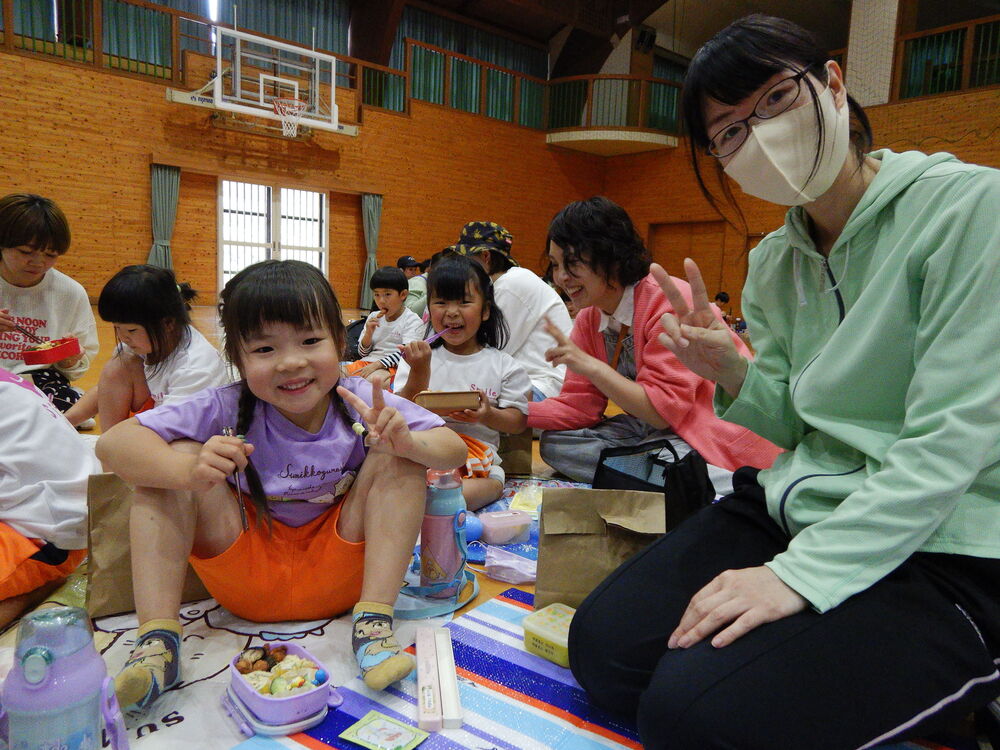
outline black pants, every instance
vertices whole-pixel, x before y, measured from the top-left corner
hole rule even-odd
[[[822,615],[810,610],[759,627],[726,647],[716,650],[707,639],[687,649],[667,650],[667,641],[692,596],[721,571],[762,565],[787,547],[788,539],[767,514],[755,470],[741,469],[734,477],[735,493],[703,510],[622,565],[582,603],[569,633],[571,671],[597,705],[636,720],[645,748],[760,750],[844,750],[922,735],[938,729],[984,705],[1000,693],[1000,561],[956,555],[917,553],[883,580]]]
[[[27,372],[37,388],[43,392],[60,412],[65,412],[81,398],[80,393],[70,385],[68,378],[60,371],[53,367]]]

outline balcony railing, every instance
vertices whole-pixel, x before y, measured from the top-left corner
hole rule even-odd
[[[401,71],[336,54],[337,90],[354,90],[356,105],[406,113],[411,98],[535,129],[546,130],[576,128],[629,128],[678,133],[679,83],[661,79],[600,75],[575,77],[548,81],[407,38],[406,43],[406,70]],[[35,0],[0,0],[0,49],[19,54],[40,55],[180,86],[194,87],[205,82],[185,80],[185,52],[214,57],[216,40],[210,19],[141,0],[61,0],[57,4]],[[272,36],[248,29],[264,38],[283,42]],[[223,48],[223,59],[230,59],[231,50]]]
[[[897,42],[897,98],[904,99],[1000,84],[1000,15],[969,22],[901,36]]]

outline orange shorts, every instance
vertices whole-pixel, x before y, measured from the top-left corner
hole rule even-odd
[[[365,542],[347,542],[338,535],[337,526],[343,501],[302,527],[291,527],[273,519],[270,537],[266,524],[257,525],[255,508],[249,498],[245,498],[249,527],[227,550],[212,558],[189,557],[190,562],[208,590],[218,603],[240,618],[256,622],[271,622],[320,619],[339,615],[353,607],[360,599],[363,576]]]
[[[373,361],[367,360],[360,360],[348,363],[343,366],[343,370],[347,375],[352,376],[358,375],[361,370],[368,365],[373,363]],[[391,385],[397,371],[398,367],[392,367],[387,369],[390,376],[390,385]]]
[[[40,552],[45,544],[42,540],[29,539],[21,534],[5,523],[0,522],[0,600],[4,600],[36,590],[46,583],[63,578],[70,574],[86,556],[87,549],[56,552],[55,559],[45,560],[46,555]],[[65,558],[60,560],[62,552],[66,554]]]
[[[155,403],[151,395],[139,408],[138,410],[129,412],[129,416],[131,417],[143,412],[151,410],[155,407]]]
[[[456,433],[465,442],[467,449],[467,458],[466,463],[461,473],[463,477],[485,478],[490,476],[490,470],[496,460],[496,454],[490,446],[476,439],[462,433]]]

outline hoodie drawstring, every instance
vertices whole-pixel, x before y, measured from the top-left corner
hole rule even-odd
[[[793,247],[793,274],[794,284],[798,299],[798,303],[800,307],[806,306],[807,301],[801,276],[801,268],[802,256],[801,252],[797,247]]]
[[[793,278],[799,306],[803,307],[807,305],[807,300],[802,279],[802,253],[797,247],[793,247]],[[841,274],[838,281],[832,286],[823,290],[826,294],[838,289],[846,276],[849,264],[850,256],[850,241],[846,243],[845,256],[845,263]],[[823,263],[828,263],[825,258]]]

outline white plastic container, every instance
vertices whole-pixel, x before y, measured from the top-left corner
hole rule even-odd
[[[487,544],[496,545],[505,545],[528,542],[532,520],[530,515],[525,512],[517,510],[508,510],[478,514],[479,519],[482,523],[482,531],[481,540]]]

